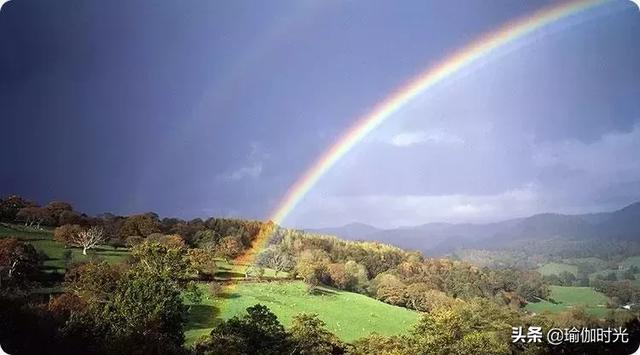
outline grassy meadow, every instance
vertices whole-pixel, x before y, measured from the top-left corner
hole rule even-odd
[[[0,224],[0,238],[9,237],[15,237],[23,241],[28,242],[34,246],[36,250],[44,253],[47,257],[43,264],[45,271],[60,271],[62,274],[66,268],[66,263],[69,263],[86,260],[91,257],[96,256],[101,258],[110,263],[115,263],[123,261],[128,254],[128,250],[122,248],[118,249],[108,246],[99,246],[98,248],[90,249],[85,257],[80,248],[67,248],[61,243],[53,240],[53,231],[49,229],[37,230],[14,225]],[[65,252],[70,252],[70,258],[66,261],[64,257]]]
[[[220,298],[206,297],[200,304],[190,305],[190,315],[186,330],[187,342],[192,342],[201,336],[209,333],[215,324],[221,319],[226,319],[245,313],[246,308],[259,303],[268,307],[286,327],[290,325],[293,318],[297,313],[317,313],[326,324],[328,329],[345,341],[351,341],[374,332],[385,335],[401,334],[417,321],[418,313],[407,309],[390,305],[360,294],[323,287],[319,287],[316,293],[310,294],[302,281],[278,281],[274,282],[242,282],[228,288]],[[203,283],[202,287],[205,294],[209,294],[207,286]]]
[[[565,271],[569,272],[577,276],[578,269],[576,265],[567,264],[563,263],[550,262],[542,265],[538,270],[542,275],[550,275],[555,274],[557,275]]]
[[[583,307],[588,314],[598,317],[604,317],[610,310],[607,306],[608,299],[607,296],[594,290],[590,287],[551,286],[550,285],[551,292],[550,299],[553,299],[556,303],[548,301],[542,301],[534,303],[529,303],[526,307],[527,310],[537,313],[557,313],[569,310],[578,307]]]

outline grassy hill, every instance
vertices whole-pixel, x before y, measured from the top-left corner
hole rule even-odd
[[[208,334],[214,325],[221,320],[244,313],[247,307],[260,303],[269,307],[279,318],[284,325],[289,326],[294,315],[301,312],[316,313],[326,322],[329,329],[346,341],[351,341],[374,332],[387,335],[402,333],[417,320],[418,313],[407,309],[389,305],[360,294],[326,288],[319,288],[317,294],[309,294],[304,283],[300,281],[258,282],[244,282],[244,271],[246,266],[229,263],[222,260],[216,260],[217,268],[216,279],[222,281],[238,280],[238,284],[227,290],[220,298],[206,297],[201,304],[191,305],[188,323],[185,327],[187,340],[190,343],[202,335]],[[53,240],[51,230],[40,230],[26,229],[21,226],[2,224],[0,228],[0,238],[12,236],[32,244],[38,250],[46,254],[48,259],[43,263],[46,270],[64,272],[65,266],[64,253],[71,253],[70,261],[84,261],[91,256],[83,256],[79,248],[65,248],[63,244]],[[128,254],[128,250],[104,246],[88,252],[113,263],[123,261]],[[274,278],[275,274],[273,270],[265,269],[264,277]],[[201,284],[204,295],[209,295],[207,284]],[[278,273],[278,278],[287,278],[288,273]]]
[[[587,313],[597,317],[604,317],[611,310],[607,308],[608,297],[607,296],[588,287],[550,286],[551,292],[550,298],[558,303],[554,303],[547,301],[542,301],[534,303],[529,303],[525,308],[531,312],[540,313],[548,312],[551,313],[557,313],[569,310],[576,307],[584,307]]]
[[[71,252],[68,262],[80,261],[87,260],[90,256],[94,255],[113,263],[123,261],[128,254],[128,250],[124,249],[115,249],[109,246],[101,246],[97,248],[89,250],[87,256],[82,255],[82,250],[78,248],[65,248],[63,244],[53,240],[53,231],[48,229],[38,230],[25,228],[20,226],[5,224],[0,224],[0,238],[9,237],[14,237],[31,244],[39,251],[43,252],[47,257],[43,264],[45,270],[58,270],[64,273],[65,265],[65,261],[63,256],[65,252]]]
[[[221,298],[206,297],[200,304],[192,305],[186,330],[187,342],[192,342],[201,336],[209,333],[213,326],[222,319],[227,319],[235,315],[244,314],[246,308],[259,303],[267,306],[286,327],[290,325],[293,317],[300,312],[317,313],[322,320],[326,322],[328,329],[346,341],[351,341],[374,332],[385,335],[400,334],[417,321],[418,313],[404,308],[393,306],[359,294],[322,287],[314,294],[308,293],[306,285],[300,281],[279,282],[248,282],[240,283],[229,288]],[[204,292],[208,294],[207,285],[202,285]]]
[[[577,276],[577,266],[575,265],[566,264],[562,263],[551,262],[545,264],[541,266],[538,270],[542,275],[553,275],[551,274],[559,275],[561,272],[566,271],[571,273]]]

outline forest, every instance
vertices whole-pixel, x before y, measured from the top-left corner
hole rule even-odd
[[[278,226],[271,222],[223,218],[194,219],[162,218],[153,213],[125,216],[107,214],[92,216],[74,210],[68,202],[54,201],[42,206],[18,196],[8,196],[0,200],[0,343],[8,354],[64,353],[69,354],[402,354],[474,354],[629,353],[636,347],[640,325],[636,309],[621,310],[618,306],[638,300],[640,292],[631,281],[637,270],[630,267],[618,272],[588,279],[595,270],[583,265],[574,272],[547,273],[519,264],[473,262],[497,257],[497,251],[468,251],[447,257],[434,258],[379,242],[351,241]],[[369,333],[351,340],[334,331],[327,314],[302,312],[293,307],[287,322],[263,303],[285,302],[285,293],[260,294],[263,300],[227,317],[214,317],[193,340],[185,335],[205,302],[236,303],[231,294],[241,298],[244,285],[272,286],[276,289],[303,281],[305,293],[318,303],[329,302],[331,294],[362,295],[362,299],[408,310],[407,317],[415,316],[415,321],[397,334]],[[567,328],[621,326],[629,331],[631,343],[568,343],[560,344],[512,342],[511,328],[531,326]],[[554,305],[558,287],[576,287],[585,284],[604,294],[611,304],[600,317],[584,307],[568,307],[560,312],[532,312],[531,305]],[[247,265],[240,258],[266,230],[271,236],[267,246]],[[349,315],[351,306],[335,311]]]

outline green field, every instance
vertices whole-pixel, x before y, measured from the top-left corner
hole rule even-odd
[[[43,263],[46,270],[58,270],[64,273],[65,265],[65,260],[63,260],[63,255],[67,250],[71,250],[71,255],[70,262],[74,262],[87,260],[90,256],[97,256],[109,262],[116,263],[124,260],[128,254],[127,249],[117,249],[107,246],[101,246],[98,248],[89,250],[87,256],[82,255],[82,250],[78,248],[65,248],[63,244],[53,240],[53,232],[50,230],[38,230],[26,229],[20,226],[10,225],[0,225],[0,238],[7,237],[15,237],[31,244],[38,250],[46,254],[47,258]]]
[[[561,272],[566,271],[571,273],[577,276],[577,266],[563,263],[550,262],[545,264],[538,268],[538,272],[539,272],[543,275],[553,275],[551,274],[559,275]]]
[[[607,296],[588,287],[550,286],[551,292],[550,298],[556,301],[557,304],[547,301],[543,301],[527,304],[526,309],[531,312],[540,313],[548,312],[551,313],[557,313],[569,310],[576,307],[583,307],[588,314],[598,317],[604,317],[611,310],[607,308],[608,297]]]
[[[640,256],[635,256],[627,258],[621,263],[621,264],[624,269],[628,268],[632,266],[636,266],[636,267],[640,268]]]
[[[231,287],[223,297],[214,299],[210,297],[205,299],[199,304],[191,306],[188,325],[185,326],[187,342],[192,342],[201,336],[209,333],[212,327],[222,319],[244,314],[246,308],[259,303],[268,307],[286,327],[290,325],[294,315],[301,312],[316,313],[327,324],[327,328],[346,341],[351,341],[374,332],[386,335],[398,334],[407,330],[418,319],[418,313],[404,308],[393,306],[359,294],[322,287],[314,294],[309,293],[305,284],[300,281],[280,282],[244,282]],[[207,287],[203,285],[203,290],[208,294]]]

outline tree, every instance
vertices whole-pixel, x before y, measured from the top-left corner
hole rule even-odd
[[[269,247],[261,252],[258,256],[256,260],[256,264],[273,269],[275,272],[275,277],[277,277],[279,272],[290,271],[295,267],[295,262],[291,256],[287,253],[280,251],[273,247]]]
[[[87,250],[92,248],[102,243],[106,240],[102,227],[94,226],[71,236],[71,240],[70,240],[72,244],[83,248],[83,255],[87,255]]]
[[[330,259],[325,251],[317,249],[307,250],[302,252],[298,258],[296,268],[296,272],[298,276],[302,277],[305,282],[309,285],[311,290],[321,282],[325,277],[328,263],[329,265]]]
[[[191,248],[187,250],[187,257],[191,267],[200,276],[206,275],[208,276],[212,276],[216,273],[217,266],[212,252],[208,250],[195,248]]]
[[[45,208],[37,207],[24,207],[17,213],[16,218],[19,221],[24,222],[24,225],[28,227],[34,227],[40,229],[42,225],[51,225],[55,224],[55,222],[49,211]]]
[[[355,280],[346,272],[344,264],[338,263],[332,263],[327,266],[327,271],[332,283],[334,287],[341,289],[350,289],[355,282]]]
[[[178,248],[152,242],[144,242],[134,247],[131,251],[130,263],[132,272],[155,274],[162,278],[173,280],[181,287],[185,286],[192,270],[189,261],[186,250],[183,246]]]
[[[136,215],[128,217],[124,222],[121,227],[119,233],[120,236],[133,236],[135,235],[139,236],[146,237],[152,234],[161,232],[161,225],[156,214],[150,213],[145,213],[147,214]]]
[[[490,301],[478,298],[468,302],[458,302],[450,306],[441,307],[424,314],[412,331],[413,341],[415,348],[413,353],[420,354],[485,354],[489,355],[500,354],[511,354],[509,335],[504,329],[510,329],[511,324],[517,324],[517,315],[506,308],[501,307]]]
[[[78,225],[71,225],[68,224],[57,227],[54,231],[54,235],[53,238],[54,240],[65,244],[65,247],[74,244],[73,240],[75,236],[82,232],[82,228]]]
[[[364,265],[358,263],[352,260],[350,260],[345,263],[345,271],[353,281],[353,285],[351,287],[352,290],[359,292],[364,292],[368,285],[368,274],[366,269]]]
[[[45,207],[49,214],[53,219],[55,224],[58,225],[67,224],[65,223],[60,223],[61,216],[65,213],[68,213],[73,211],[72,205],[66,202],[58,201],[52,201]]]
[[[10,222],[16,221],[16,217],[18,212],[22,209],[26,207],[34,207],[37,205],[35,203],[28,201],[21,197],[16,195],[13,195],[1,200],[0,201],[0,220]]]
[[[138,256],[130,269],[123,271],[105,262],[86,264],[74,269],[67,277],[67,286],[86,306],[80,314],[70,318],[65,325],[64,332],[69,338],[79,337],[96,343],[97,353],[179,353],[184,339],[183,328],[186,309],[182,301],[181,289],[172,276],[142,265],[154,257],[147,258]]]
[[[573,285],[576,280],[576,278],[574,274],[570,272],[566,271],[563,271],[558,275],[563,286],[573,286]]]
[[[236,257],[242,252],[242,246],[240,242],[236,238],[232,237],[226,237],[221,240],[220,244],[216,245],[215,249],[217,255],[223,258],[227,261]]]
[[[156,242],[167,246],[176,248],[185,247],[185,243],[181,236],[177,235],[166,235],[158,233],[154,233],[147,236],[147,241],[152,242]]]
[[[366,337],[358,339],[353,343],[353,347],[349,352],[349,354],[358,355],[367,355],[371,354],[388,355],[400,355],[411,354],[413,349],[411,349],[411,340],[404,337],[393,336],[389,337],[384,336],[373,333]]]
[[[273,355],[290,353],[290,343],[287,332],[274,314],[265,306],[258,304],[246,309],[247,314],[242,317],[233,317],[228,320],[224,321],[211,331],[210,337],[207,340],[196,345],[196,353],[200,354],[204,353],[211,354],[242,354]]]
[[[406,286],[397,276],[389,274],[380,274],[374,280],[375,297],[384,302],[395,305],[404,306],[406,303],[405,290],[406,292]]]
[[[309,314],[301,313],[294,316],[290,332],[293,345],[292,353],[302,355],[322,355],[343,354],[345,351],[345,345],[333,334],[325,328],[325,324],[322,320],[318,318],[317,314]]]
[[[453,305],[456,301],[456,299],[449,297],[445,293],[438,290],[430,289],[426,283],[414,283],[407,286],[405,290],[406,307],[423,312],[428,312],[434,309]]]
[[[67,290],[84,301],[89,304],[103,304],[109,301],[116,289],[118,281],[121,277],[122,270],[112,266],[104,262],[91,262],[78,264],[67,271],[65,275],[65,285]]]
[[[201,248],[210,245],[214,245],[220,241],[221,237],[215,231],[208,229],[203,229],[205,230],[200,230],[194,233],[193,238],[193,244]],[[189,225],[184,225],[183,230]]]
[[[27,290],[38,276],[41,261],[36,250],[32,245],[21,242],[15,238],[2,238],[0,241],[0,294],[6,291],[10,294],[16,291]]]

